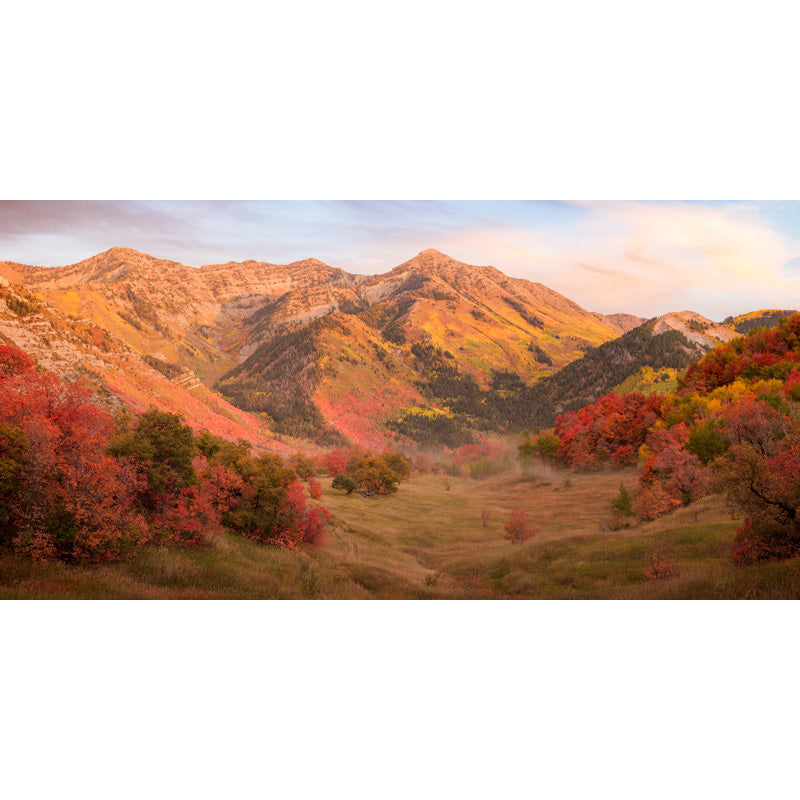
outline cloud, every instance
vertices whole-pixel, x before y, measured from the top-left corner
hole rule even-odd
[[[519,227],[489,233],[477,229],[450,244],[475,259],[498,255],[492,263],[518,276],[543,282],[592,310],[611,312],[621,310],[648,316],[689,307],[716,318],[764,306],[800,307],[800,282],[784,267],[800,253],[800,244],[759,219],[757,207],[718,208],[697,204],[669,203],[586,203],[588,214],[582,221],[557,231]]]

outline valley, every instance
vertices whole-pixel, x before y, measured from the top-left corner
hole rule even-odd
[[[120,247],[57,269],[0,263],[0,520],[8,520],[0,552],[0,597],[382,598],[551,598],[782,597],[797,596],[795,524],[795,404],[800,398],[800,315],[767,308],[717,322],[689,310],[651,318],[590,312],[544,285],[508,277],[494,267],[470,266],[430,249],[382,274],[356,276],[311,258],[282,266],[248,260],[194,268]]]
[[[438,475],[415,475],[392,496],[377,499],[345,494],[330,488],[330,479],[323,479],[323,502],[335,516],[326,546],[301,552],[262,546],[228,533],[207,547],[191,549],[148,547],[129,562],[92,567],[36,562],[13,556],[0,558],[0,598],[115,598],[454,599],[555,598],[563,599],[788,598],[800,595],[799,559],[739,568],[732,565],[728,554],[739,519],[733,519],[719,496],[709,497],[659,520],[616,531],[607,530],[612,518],[609,503],[623,481],[633,492],[638,473],[629,471],[574,476],[560,470],[530,481],[515,471],[482,481]],[[538,532],[532,540],[517,546],[503,538],[503,523],[514,506],[526,509]],[[674,574],[656,581],[646,576],[654,553],[663,553]],[[488,527],[482,525],[483,510],[488,511]]]

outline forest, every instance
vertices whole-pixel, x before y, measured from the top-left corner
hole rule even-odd
[[[713,492],[720,492],[744,517],[730,554],[739,563],[794,557],[800,549],[800,405],[800,315],[783,318],[775,328],[758,328],[748,335],[719,346],[688,368],[676,391],[667,395],[608,394],[578,411],[565,413],[556,418],[553,434],[530,437],[518,448],[521,460],[551,459],[575,471],[588,471],[639,464],[641,469],[635,512],[641,520],[651,520],[692,503]]]

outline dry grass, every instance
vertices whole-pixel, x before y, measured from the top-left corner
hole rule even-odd
[[[448,491],[440,475],[416,476],[391,497],[368,498],[331,491],[329,481],[324,481],[324,502],[336,517],[325,548],[298,553],[260,546],[235,536],[224,536],[208,547],[192,550],[148,549],[128,563],[99,567],[74,567],[57,564],[39,564],[9,556],[0,560],[0,598],[646,598],[800,598],[800,561],[735,569],[727,555],[738,521],[732,520],[720,499],[713,497],[649,524],[613,531],[609,503],[622,481],[634,491],[637,475],[632,472],[571,476],[568,488],[563,474],[553,473],[529,481],[508,473],[482,482],[450,477]],[[512,508],[524,508],[537,528],[536,539],[514,546],[503,537],[503,526]],[[665,578],[647,578],[653,553],[661,553],[673,568]],[[488,526],[483,525],[482,510],[488,511]]]

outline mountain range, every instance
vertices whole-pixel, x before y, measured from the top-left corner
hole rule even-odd
[[[430,249],[384,273],[370,276],[352,274],[312,258],[284,265],[249,261],[193,267],[116,247],[75,264],[51,269],[0,261],[0,340],[17,344],[44,367],[71,378],[88,381],[109,405],[139,411],[154,405],[183,414],[192,425],[281,452],[305,446],[352,442],[371,447],[416,442],[454,445],[469,440],[475,431],[504,431],[551,424],[555,413],[585,404],[611,388],[659,388],[708,349],[754,326],[789,312],[757,312],[717,324],[690,311],[648,320],[626,313],[607,315],[591,312],[544,285],[508,276],[494,267],[468,265]]]

